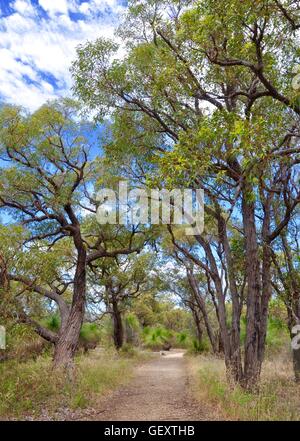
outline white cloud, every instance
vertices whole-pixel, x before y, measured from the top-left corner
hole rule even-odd
[[[21,14],[26,16],[33,15],[34,13],[34,9],[30,1],[31,0],[16,0],[14,3],[13,7],[15,11],[20,13]]]
[[[81,14],[86,14],[90,12],[91,8],[90,4],[87,2],[82,3],[79,7],[79,12],[83,13]]]
[[[33,110],[40,106],[45,100],[67,94],[71,88],[70,66],[75,57],[75,50],[78,45],[88,40],[93,40],[99,36],[112,37],[116,25],[119,12],[123,12],[124,8],[115,0],[91,0],[80,4],[77,0],[39,0],[40,5],[48,15],[41,15],[40,11],[28,0],[16,0],[11,5],[14,11],[10,16],[0,17],[0,100],[21,105]],[[79,12],[85,17],[77,22],[71,20],[69,12]],[[54,89],[50,76],[55,79],[56,86]]]
[[[68,5],[66,0],[39,0],[39,4],[44,10],[50,14],[60,13],[65,14],[67,14],[68,10]]]

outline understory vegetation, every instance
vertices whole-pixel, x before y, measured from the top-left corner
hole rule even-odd
[[[76,357],[74,369],[71,378],[69,373],[57,372],[53,376],[50,355],[39,356],[34,360],[28,360],[22,363],[17,360],[12,360],[0,365],[1,382],[0,387],[0,419],[38,419],[42,417],[54,418],[57,413],[61,419],[63,408],[71,412],[80,409],[97,407],[99,400],[112,390],[130,380],[135,365],[148,357],[136,352],[129,354],[118,354],[112,349],[108,349],[95,352],[89,355]]]
[[[267,339],[266,358],[261,382],[258,389],[252,393],[244,390],[228,379],[221,353],[217,358],[211,351],[208,338],[205,334],[201,342],[197,341],[192,319],[187,312],[176,307],[165,300],[154,313],[148,308],[147,315],[150,325],[142,326],[136,314],[141,314],[138,304],[136,312],[127,313],[124,321],[127,331],[124,345],[120,351],[115,351],[112,334],[112,324],[109,318],[99,323],[85,323],[80,334],[80,343],[76,357],[73,372],[57,372],[52,376],[52,358],[53,348],[26,325],[15,325],[8,340],[7,361],[0,363],[0,419],[16,419],[61,418],[63,414],[62,410],[67,409],[69,415],[81,409],[97,409],[97,403],[111,391],[129,381],[137,365],[150,359],[152,351],[159,351],[171,348],[185,349],[188,362],[191,366],[191,383],[192,391],[200,405],[204,402],[212,408],[212,419],[246,419],[253,420],[300,419],[299,404],[299,387],[294,385],[292,363],[287,327],[281,316],[285,307],[275,302],[271,305]],[[44,320],[49,329],[54,330],[59,326],[56,314]],[[84,345],[91,342],[96,343],[85,352]],[[186,326],[186,331],[177,331],[172,328],[179,329]]]
[[[195,398],[211,407],[211,419],[253,421],[300,421],[300,389],[293,379],[293,368],[291,356],[290,352],[278,352],[270,357],[265,361],[260,383],[257,390],[253,392],[248,392],[228,380],[223,362],[218,358],[210,356],[197,356],[192,361],[192,372],[195,383],[194,390]]]

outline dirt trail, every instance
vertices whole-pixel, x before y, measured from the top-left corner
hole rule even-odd
[[[119,389],[101,403],[100,410],[92,419],[107,421],[135,421],[142,420],[146,421],[157,420],[165,421],[176,420],[182,421],[191,420],[205,420],[210,418],[202,407],[194,401],[190,394],[187,364],[183,351],[171,351],[165,355],[158,355],[152,360],[137,368],[135,376],[129,384]]]

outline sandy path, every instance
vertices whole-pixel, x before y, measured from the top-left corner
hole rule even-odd
[[[183,351],[172,351],[166,355],[158,355],[152,360],[137,368],[135,376],[132,381],[128,385],[117,390],[108,398],[102,402],[99,413],[95,414],[93,419],[106,421],[135,421],[142,420],[146,421],[157,420],[165,421],[177,420],[181,421],[192,420],[204,420],[209,418],[197,403],[193,399],[190,394],[189,387],[189,380],[187,374],[186,360],[183,356]]]

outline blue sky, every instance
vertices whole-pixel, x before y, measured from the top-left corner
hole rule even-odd
[[[33,111],[47,100],[69,94],[72,82],[69,70],[71,63],[74,59],[76,46],[88,40],[93,40],[101,36],[112,37],[121,15],[125,12],[126,0],[0,0],[0,101],[21,105]]]

